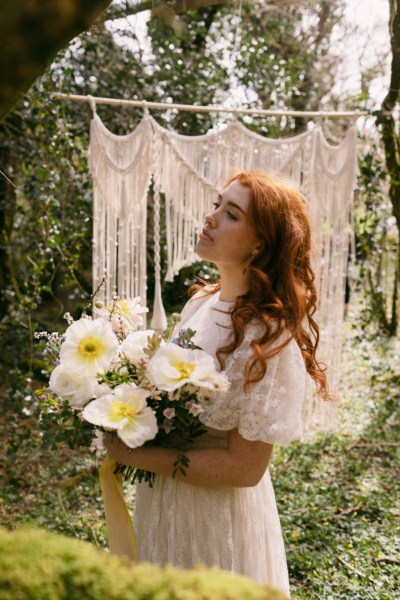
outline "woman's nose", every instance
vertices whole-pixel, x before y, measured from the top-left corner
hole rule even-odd
[[[210,226],[211,227],[215,227],[216,223],[216,219],[212,212],[209,213],[205,215],[205,224]]]

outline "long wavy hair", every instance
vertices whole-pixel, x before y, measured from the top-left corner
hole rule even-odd
[[[235,180],[250,190],[250,202],[247,216],[261,243],[260,250],[247,267],[251,284],[249,291],[238,297],[231,313],[233,332],[231,341],[217,350],[217,357],[223,369],[226,357],[242,343],[246,325],[255,320],[263,325],[262,334],[251,342],[253,353],[244,367],[245,389],[263,378],[267,370],[268,359],[279,352],[294,338],[302,353],[306,369],[317,385],[317,391],[326,400],[329,396],[324,364],[317,362],[316,352],[319,341],[319,328],[313,317],[316,310],[317,298],[314,273],[311,266],[311,236],[305,198],[295,185],[280,177],[256,171],[242,171],[237,173],[227,182],[226,187]],[[220,290],[221,284],[219,279],[214,285],[204,288],[204,282],[191,286],[192,294],[201,289],[206,293],[212,294]],[[281,344],[273,346],[285,329],[290,333]]]

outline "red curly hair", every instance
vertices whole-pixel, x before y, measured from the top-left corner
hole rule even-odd
[[[250,190],[250,202],[247,216],[262,245],[259,251],[248,267],[251,285],[247,293],[238,297],[231,313],[233,332],[232,341],[217,350],[217,356],[223,368],[226,356],[232,353],[243,341],[245,328],[248,323],[255,320],[263,324],[263,334],[251,342],[253,353],[245,365],[245,388],[262,379],[266,373],[268,358],[276,354],[294,338],[301,350],[307,371],[317,384],[318,393],[326,399],[329,395],[324,365],[316,360],[316,351],[319,341],[319,328],[313,317],[316,310],[317,299],[314,273],[311,266],[311,236],[305,198],[295,185],[280,177],[256,171],[242,171],[237,173],[227,182],[226,187],[235,180]],[[204,282],[191,286],[192,294],[200,289],[208,293],[216,293],[222,284],[218,281],[204,290]],[[270,347],[278,339],[285,329],[292,335],[277,347]],[[308,325],[303,326],[305,319]]]

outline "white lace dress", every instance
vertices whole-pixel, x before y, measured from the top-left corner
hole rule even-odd
[[[135,515],[135,527],[139,549],[139,559],[161,565],[169,563],[182,568],[190,568],[199,563],[246,575],[256,581],[274,586],[289,596],[289,586],[284,546],[273,488],[268,469],[257,486],[242,488],[211,488],[195,486],[170,478],[156,475],[153,489],[144,483],[137,485]],[[262,380],[254,385],[250,394],[243,391],[243,367],[251,352],[250,341],[258,335],[254,325],[248,325],[243,343],[226,361],[226,372],[231,382],[231,389],[223,396],[208,403],[200,417],[209,431],[196,441],[196,447],[223,447],[227,445],[227,431],[237,427],[242,436],[249,440],[259,440],[273,444],[286,444],[301,435],[301,415],[305,383],[305,368],[300,350],[293,340],[280,352],[268,361],[267,373]],[[228,311],[233,305],[219,300],[219,293],[206,296],[200,292],[185,305],[179,327],[196,330],[194,341],[213,356],[229,335],[231,319]]]

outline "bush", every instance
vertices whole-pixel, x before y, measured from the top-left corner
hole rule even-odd
[[[268,600],[285,600],[281,593],[253,582],[244,577],[234,575],[215,569],[209,569],[198,567],[190,571],[179,570],[172,567],[160,568],[144,563],[132,566],[125,562],[96,549],[88,543],[32,528],[20,528],[12,533],[0,528],[0,596],[2,600]]]

